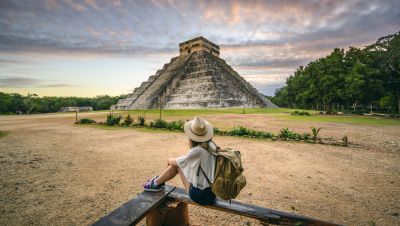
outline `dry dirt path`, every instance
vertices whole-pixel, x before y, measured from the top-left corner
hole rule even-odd
[[[143,182],[161,171],[166,164],[165,159],[184,154],[187,150],[187,141],[182,133],[151,132],[143,132],[132,129],[108,130],[72,125],[75,116],[71,114],[55,114],[51,115],[16,116],[0,116],[0,130],[10,131],[10,134],[0,139],[0,225],[88,225],[109,212],[141,191]],[[368,225],[370,220],[379,225],[400,225],[400,153],[396,147],[387,151],[363,144],[366,148],[350,148],[287,142],[278,142],[243,139],[228,137],[215,137],[216,142],[223,147],[233,147],[241,150],[248,184],[239,197],[239,201],[350,225]],[[246,218],[193,206],[190,206],[191,219],[194,225],[256,225],[259,223]],[[367,136],[372,128],[367,126],[350,126],[342,124],[331,124],[334,129],[326,130],[326,134],[341,134],[343,130],[350,131],[366,140],[371,140]],[[398,141],[399,127],[387,127],[381,130],[375,126],[373,133],[379,133],[386,139]],[[252,124],[262,119],[274,130],[284,123],[255,115],[236,120],[245,120]],[[212,122],[218,124],[219,120],[234,116],[206,116]],[[104,118],[104,113],[91,113],[90,117]],[[301,123],[292,122],[291,126],[301,128]],[[179,179],[175,179],[170,183],[180,185]]]

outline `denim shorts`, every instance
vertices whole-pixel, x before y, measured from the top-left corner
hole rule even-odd
[[[202,190],[191,185],[189,191],[189,197],[195,202],[201,205],[209,205],[213,203],[216,197],[214,193],[212,192],[210,187],[208,187]]]

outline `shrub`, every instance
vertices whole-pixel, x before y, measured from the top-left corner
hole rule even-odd
[[[145,121],[146,123],[146,120],[144,116],[140,116],[138,117],[138,121],[137,125],[141,126],[145,126],[146,125]]]
[[[107,115],[106,124],[106,125],[110,126],[119,125],[120,122],[122,117],[120,116],[122,115],[117,115],[109,113],[111,114]]]
[[[238,126],[240,127],[235,127],[231,130],[227,132],[226,131],[227,135],[234,136],[240,136],[256,138],[272,138],[274,135],[272,133],[260,131],[257,131],[243,127],[244,126]],[[223,132],[218,130],[217,130],[220,135]]]
[[[151,121],[149,126],[152,128],[166,128],[167,122],[165,120],[159,119],[154,120],[152,123]]]
[[[297,115],[306,116],[310,116],[310,113],[306,111],[299,111],[295,110],[297,111],[292,112],[291,115]]]
[[[129,113],[126,118],[125,118],[123,123],[125,126],[129,126],[133,124],[133,122],[134,122],[132,117],[130,117]]]
[[[317,128],[313,126],[311,128],[310,126],[312,133],[313,137],[311,138],[315,141],[313,142],[316,142],[319,132],[322,128],[323,127]]]
[[[271,133],[269,132],[257,131],[251,130],[249,131],[250,133],[250,137],[259,138],[272,138],[275,136]]]
[[[282,130],[281,128],[280,134],[278,136],[281,138],[294,140],[299,139],[300,135],[295,132],[294,131],[287,128],[283,128]]]
[[[219,129],[214,127],[213,130],[214,130],[214,134],[219,135],[223,135],[224,136],[229,135],[229,132],[227,131],[219,130]]]
[[[92,124],[96,123],[96,121],[92,119],[88,118],[81,118],[78,122],[77,124]]]
[[[304,133],[300,135],[299,134],[299,139],[302,140],[310,140],[311,138],[311,134],[309,133]]]
[[[368,110],[356,109],[358,110],[344,110],[345,115],[346,114],[350,114],[363,115],[365,113],[369,113]]]
[[[184,123],[185,122],[178,120],[180,121],[176,121],[168,122],[166,124],[166,128],[169,130],[176,130],[183,131]]]
[[[237,126],[239,127],[235,127],[227,133],[229,133],[229,135],[234,136],[244,136],[249,134],[249,130],[246,128],[242,126]]]

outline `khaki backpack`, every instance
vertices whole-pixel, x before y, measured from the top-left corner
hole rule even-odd
[[[241,190],[245,187],[246,183],[246,178],[242,175],[243,169],[241,161],[241,155],[239,151],[233,150],[230,148],[222,149],[218,147],[214,150],[207,148],[210,153],[216,156],[215,177],[213,184],[207,177],[204,171],[199,167],[206,179],[211,186],[212,192],[218,197],[224,200],[228,200],[236,198],[239,194]]]

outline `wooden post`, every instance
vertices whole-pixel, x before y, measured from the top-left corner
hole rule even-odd
[[[173,202],[175,203],[170,203],[165,206],[166,205],[161,205],[157,208],[151,211],[146,217],[146,225],[149,226],[186,226],[190,224],[189,215],[188,204],[183,202],[178,202],[180,203]]]
[[[161,114],[161,95],[159,98],[159,119],[161,120],[162,119]]]
[[[342,141],[344,146],[348,146],[348,139],[347,135],[346,135],[342,137]]]

